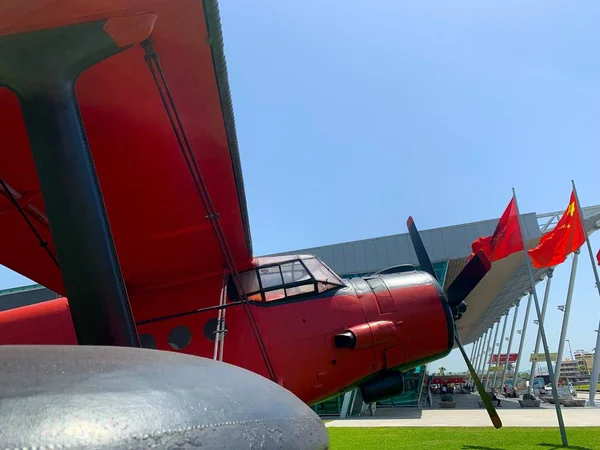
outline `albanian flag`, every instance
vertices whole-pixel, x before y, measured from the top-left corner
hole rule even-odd
[[[541,237],[539,244],[528,252],[535,268],[542,268],[551,267],[560,264],[565,261],[568,255],[581,247],[586,239],[585,232],[574,192],[572,192],[569,204],[555,228]]]
[[[513,197],[503,214],[492,236],[478,238],[471,244],[473,255],[479,250],[483,250],[491,261],[499,260],[524,249],[515,198]]]

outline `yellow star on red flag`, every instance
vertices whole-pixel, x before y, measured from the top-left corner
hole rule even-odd
[[[538,246],[528,251],[530,257],[535,268],[551,267],[559,264],[565,261],[568,255],[581,247],[585,241],[585,232],[574,192],[572,192],[569,204],[555,228],[541,237]]]

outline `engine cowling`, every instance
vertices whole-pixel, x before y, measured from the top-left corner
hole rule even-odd
[[[339,348],[351,348],[362,349],[389,343],[394,341],[396,337],[396,327],[394,323],[390,321],[383,320],[381,321],[370,322],[354,326],[335,336],[335,345]]]
[[[361,394],[364,402],[368,403],[372,403],[403,394],[405,387],[405,382],[403,374],[398,371],[386,371],[380,373],[377,378],[368,381],[362,384],[360,387]]]

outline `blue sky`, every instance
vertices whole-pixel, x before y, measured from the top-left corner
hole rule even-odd
[[[499,217],[510,199],[512,186],[516,188],[522,212],[546,212],[564,209],[569,201],[571,179],[575,179],[583,206],[599,204],[600,95],[597,20],[600,2],[517,2],[358,0],[319,3],[318,8],[300,0],[256,0],[252,2],[221,0],[221,17],[254,245],[256,255],[404,232],[407,215],[413,215],[422,229]],[[592,349],[600,315],[600,298],[595,290],[588,254],[581,255],[568,336],[574,349]],[[562,316],[555,306],[565,303],[570,263],[557,268],[548,311],[548,333],[551,345],[556,348]],[[0,272],[0,288],[26,284],[27,280],[5,269]],[[465,369],[459,355],[453,354],[438,364],[455,371]],[[533,348],[534,328],[530,324],[525,349]],[[600,233],[591,240],[595,250],[600,249]],[[525,308],[521,308],[520,329]]]
[[[515,186],[522,211],[541,213],[564,209],[569,201],[571,179],[575,179],[583,206],[600,204],[600,95],[597,20],[600,3],[517,2],[358,0],[319,3],[318,9],[303,1],[258,0],[251,2],[221,1],[221,11],[225,44],[255,250],[257,255],[403,232],[408,214],[412,214],[422,229],[498,217],[506,207]],[[595,288],[588,254],[580,256],[568,336],[574,349],[593,349],[600,316],[600,298]],[[547,316],[549,342],[556,352],[562,317],[556,306],[565,303],[571,260],[556,269]],[[460,355],[455,352],[438,364],[453,370],[464,370]],[[524,349],[531,351],[535,338],[533,310]],[[600,233],[591,240],[595,249],[600,248]],[[525,307],[521,308],[518,329],[522,328]]]

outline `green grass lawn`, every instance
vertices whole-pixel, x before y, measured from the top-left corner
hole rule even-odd
[[[503,428],[499,430],[491,428],[407,428],[403,427],[391,428],[351,428],[333,427],[328,429],[330,437],[331,450],[370,449],[382,450],[401,449],[451,450],[456,449],[499,450],[530,449],[549,450],[562,448],[560,434],[558,428]],[[567,428],[569,447],[578,450],[595,450],[600,449],[600,428]]]
[[[589,385],[577,385],[579,386],[574,386],[577,391],[589,391]],[[596,390],[596,392],[599,392],[600,390],[600,386],[598,386]]]

